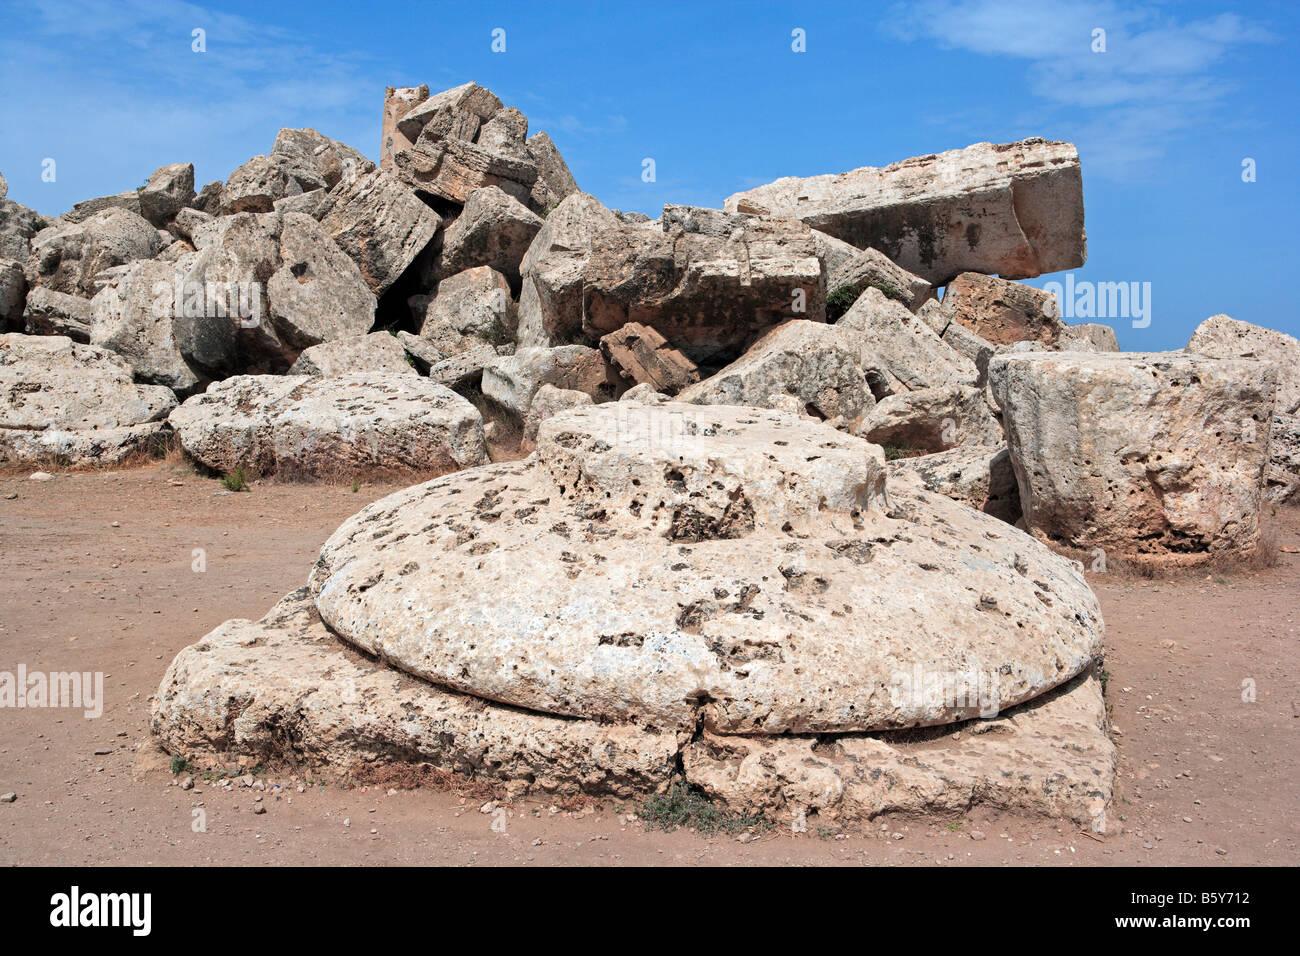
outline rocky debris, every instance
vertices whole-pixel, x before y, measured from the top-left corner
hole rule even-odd
[[[194,166],[188,163],[179,163],[161,167],[153,172],[146,184],[139,191],[139,214],[157,228],[164,228],[181,210],[190,206],[196,198],[194,187]]]
[[[183,284],[177,282],[194,260],[193,253],[174,263],[159,259],[138,261],[112,279],[89,304],[91,314],[90,343],[109,349],[126,361],[138,380],[168,387],[182,396],[200,390],[207,382],[235,371],[239,358],[237,335],[238,316],[233,309],[222,317],[208,314],[203,302],[186,311]],[[177,288],[181,290],[181,302],[177,302]]]
[[[943,307],[952,320],[994,345],[1007,345],[1022,341],[1036,342],[1048,348],[1055,347],[1064,330],[1056,301],[1052,294],[1020,283],[965,271],[949,283],[943,297]]]
[[[210,288],[238,307],[226,310],[237,317],[239,347],[244,358],[243,371],[284,371],[303,350],[319,343],[369,332],[374,324],[376,300],[355,262],[335,243],[321,225],[305,215],[293,213],[225,215],[200,228],[194,237],[198,252],[180,277],[184,291],[205,290],[199,298],[209,315],[220,305],[206,292]]]
[[[1266,500],[1278,502],[1289,500],[1300,490],[1300,415],[1273,415],[1269,446],[1270,456],[1264,492]]]
[[[331,377],[381,373],[392,375],[418,375],[417,369],[408,358],[407,350],[398,338],[386,332],[376,332],[318,344],[303,351],[286,373],[290,375],[311,375]]]
[[[521,262],[521,284],[518,343],[522,346],[543,347],[567,343],[583,333],[583,280],[585,266],[594,236],[604,230],[619,227],[618,218],[591,195],[576,193],[565,198],[548,215]]]
[[[462,212],[446,230],[440,253],[435,264],[437,276],[446,277],[477,267],[490,267],[505,276],[512,290],[520,290],[520,266],[533,240],[543,226],[543,220],[520,202],[493,186],[470,191]]]
[[[976,364],[941,339],[924,319],[873,287],[868,287],[834,328],[840,332],[846,345],[856,350],[859,364],[864,369],[872,392],[878,399],[897,392],[953,385],[976,385],[980,377]]]
[[[221,194],[225,184],[218,180],[207,184],[200,189],[193,205],[194,209],[212,216],[219,215],[221,210]]]
[[[898,393],[885,397],[865,414],[856,434],[873,443],[913,452],[934,453],[960,446],[1000,445],[1004,440],[1001,427],[988,408],[980,389],[964,385],[950,385]]]
[[[1288,335],[1219,314],[1206,319],[1197,327],[1188,343],[1187,351],[1218,358],[1244,358],[1270,362],[1276,364],[1278,375],[1276,414],[1293,415],[1300,413],[1300,340]]]
[[[825,281],[812,232],[800,222],[735,215],[694,207],[666,206],[659,230],[652,223],[624,222],[594,234],[582,275],[583,297],[582,330],[597,338],[633,321],[654,328],[695,362],[732,360],[756,336],[789,318],[825,321]]]
[[[527,138],[526,151],[540,172],[530,194],[530,205],[543,216],[547,215],[569,196],[579,192],[576,182],[558,149],[546,132],[540,131]]]
[[[317,189],[332,190],[340,184],[366,177],[377,167],[353,147],[328,137],[311,128],[281,128],[277,136],[269,157],[286,168],[305,193]]]
[[[11,462],[37,462],[49,458],[72,464],[116,463],[148,450],[167,434],[166,417],[177,402],[172,392],[164,387],[134,384],[128,364],[110,352],[60,336],[34,336],[14,333],[0,335],[0,460]]]
[[[700,381],[700,374],[696,365],[675,349],[654,329],[635,323],[628,323],[619,329],[602,337],[599,345],[607,361],[626,378],[638,384],[645,384],[666,395],[672,395]]]
[[[0,258],[0,332],[6,331],[19,325],[24,313],[27,288],[23,265],[15,260]]]
[[[4,200],[7,195],[7,181],[4,176],[0,173],[0,200]]]
[[[483,344],[497,346],[513,341],[517,323],[515,308],[505,276],[488,266],[479,266],[456,274],[439,283],[436,296],[425,306],[421,316],[417,307],[417,317],[420,321],[420,337],[431,342],[448,357]]]
[[[81,223],[98,214],[113,210],[123,210],[138,216],[142,210],[139,192],[135,190],[129,190],[121,193],[82,201],[74,204],[73,208],[59,217],[62,221],[70,223]]]
[[[1062,330],[1056,346],[1058,351],[1089,352],[1119,352],[1118,342],[1114,329],[1103,324],[1093,323],[1083,323],[1075,325],[1066,325]]]
[[[91,299],[98,292],[97,275],[111,267],[153,258],[161,251],[163,245],[157,229],[137,214],[123,209],[114,208],[93,214],[81,222],[63,221],[41,230],[33,237],[25,271],[30,288],[42,287]]]
[[[764,408],[781,408],[793,397],[795,409],[852,429],[875,402],[864,371],[858,363],[855,351],[840,329],[819,322],[794,320],[782,324],[758,340],[744,355],[714,375],[682,391],[678,397],[681,402],[714,405],[746,405]]]
[[[516,199],[527,200],[537,179],[537,168],[528,158],[516,158],[481,147],[461,139],[447,138],[431,142],[422,137],[415,146],[396,155],[395,172],[408,185],[437,199],[461,205],[466,202],[472,190],[494,185]]]
[[[720,734],[842,733],[950,723],[961,711],[939,694],[897,693],[896,683],[916,668],[944,671],[987,668],[990,696],[1004,707],[1029,699],[1084,671],[1100,648],[1102,629],[1096,600],[1079,572],[1019,531],[942,497],[904,488],[883,512],[884,460],[878,448],[818,424],[749,407],[615,404],[568,410],[542,423],[534,457],[416,486],[376,503],[343,525],[326,544],[310,580],[323,621],[349,643],[442,686],[535,711],[689,732],[699,726]],[[519,574],[523,568],[555,568],[555,573]],[[997,659],[979,661],[991,646]]]
[[[1258,545],[1261,486],[1269,453],[1268,427],[1276,393],[1277,369],[1253,360],[1207,358],[1188,353],[1029,353],[996,355],[989,364],[990,385],[1001,407],[1027,528],[1042,539],[1081,550],[1103,549],[1110,554],[1171,564],[1191,564],[1216,555],[1252,553]]]
[[[655,390],[651,385],[644,383],[631,387],[619,397],[619,402],[628,402],[651,405],[661,404],[668,401],[669,397]]]
[[[549,384],[543,384],[534,396],[524,423],[524,444],[530,448],[535,444],[538,431],[542,422],[567,409],[580,406],[589,406],[595,404],[589,394],[574,390],[557,388]]]
[[[480,125],[489,121],[503,108],[502,102],[490,91],[473,82],[468,82],[459,86],[428,96],[405,112],[396,125],[409,142],[416,143],[426,126],[438,116],[455,113],[472,116],[479,121]],[[478,129],[476,125],[470,141]]]
[[[27,207],[8,199],[0,198],[0,259],[7,259],[25,263],[30,252],[32,237],[50,224],[49,220]]]
[[[1275,364],[1278,374],[1277,398],[1271,428],[1270,457],[1265,494],[1269,501],[1288,500],[1300,486],[1300,341],[1293,337],[1220,314],[1206,319],[1194,332],[1187,347],[1188,352],[1223,358],[1235,357],[1268,361]]]
[[[275,200],[273,204],[273,211],[282,213],[289,212],[300,213],[314,219],[319,219],[330,191],[321,188]]]
[[[93,318],[93,306],[90,300],[38,287],[27,296],[23,316],[25,331],[31,335],[53,335],[66,336],[75,342],[89,345]]]
[[[368,373],[352,376],[236,376],[212,384],[205,393],[192,397],[171,412],[170,421],[185,452],[205,467],[227,474],[240,467],[256,475],[273,473],[283,478],[336,480],[367,474],[442,474],[487,462],[480,414],[466,400],[442,386],[418,376]]]
[[[827,321],[837,321],[868,286],[879,290],[887,297],[899,302],[914,312],[934,296],[933,289],[927,281],[902,269],[877,250],[854,250],[854,255],[827,272]]]
[[[363,175],[342,179],[323,197],[313,216],[356,264],[370,289],[377,296],[382,295],[407,269],[429,244],[441,224],[440,217],[416,197],[410,189],[386,172],[374,169]]]
[[[511,356],[499,356],[482,368],[482,394],[522,422],[530,409],[534,397],[543,384],[549,384],[562,389],[581,391],[600,401],[616,398],[620,390],[618,382],[599,350],[579,345],[568,345],[549,349],[521,348]]]
[[[426,374],[430,380],[446,386],[459,393],[481,389],[484,370],[498,361],[498,354],[491,346],[479,345],[460,353],[432,363]]]
[[[286,166],[266,156],[260,154],[251,158],[233,171],[222,188],[220,202],[220,212],[224,215],[246,212],[251,213],[265,213],[273,211],[275,201],[304,192],[303,188],[290,174]]]
[[[958,501],[1010,524],[1018,522],[1022,515],[1016,478],[1007,446],[967,445],[915,457],[900,457],[887,463],[890,487],[894,488],[907,481],[916,481],[927,490]]]
[[[184,241],[192,246],[195,232],[205,224],[212,221],[214,217],[210,214],[194,208],[182,208],[172,219],[168,225],[168,229],[173,236]]]
[[[414,138],[408,138],[398,130],[397,124],[408,112],[429,98],[429,89],[426,84],[419,87],[396,88],[391,86],[386,88],[383,112],[381,136],[380,168],[391,171],[395,154],[414,145]]]
[[[978,143],[963,149],[904,160],[883,168],[863,167],[845,173],[804,178],[790,177],[728,197],[723,206],[727,210],[801,219],[811,226],[863,249],[876,248],[904,269],[942,287],[962,272],[977,272],[1015,279],[1082,266],[1087,258],[1081,176],[1077,150],[1070,144],[1034,138],[1011,144]]]

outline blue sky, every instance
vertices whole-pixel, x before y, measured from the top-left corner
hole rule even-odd
[[[531,129],[549,131],[583,188],[611,206],[657,215],[665,201],[717,206],[731,193],[782,176],[835,172],[968,145],[1038,135],[1077,142],[1082,159],[1090,257],[1074,281],[1151,283],[1151,323],[1136,329],[1126,317],[1113,320],[1124,349],[1181,348],[1197,323],[1217,311],[1300,336],[1293,283],[1300,254],[1300,167],[1296,119],[1300,102],[1300,6],[1292,2],[1207,3],[944,0],[914,3],[651,3],[647,4],[298,2],[0,2],[0,164],[13,199],[54,215],[77,201],[138,186],[162,163],[193,161],[199,183],[222,178],[251,155],[268,152],[280,126],[312,126],[376,157],[384,86],[426,83],[436,90],[474,79],[529,115]],[[206,30],[207,53],[191,51],[194,29]],[[642,159],[655,159],[657,181],[642,182]],[[57,161],[56,182],[41,182],[42,161]],[[492,52],[492,30],[505,29],[505,53]],[[806,31],[806,53],[790,49],[795,28]],[[1256,182],[1242,182],[1242,161],[1255,160]],[[1105,30],[1106,52],[1092,50],[1096,29]]]

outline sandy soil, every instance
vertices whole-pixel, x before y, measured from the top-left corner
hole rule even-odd
[[[16,802],[0,804],[0,862],[11,864],[705,864],[1295,864],[1300,857],[1299,779],[1300,679],[1295,662],[1300,604],[1300,554],[1283,551],[1276,567],[1253,571],[1198,573],[1164,581],[1092,575],[1107,621],[1108,694],[1121,758],[1112,833],[1097,839],[1068,824],[975,810],[964,818],[880,818],[861,830],[796,834],[781,826],[753,838],[650,831],[612,805],[573,814],[534,800],[514,804],[500,833],[473,795],[422,789],[297,787],[298,781],[273,775],[280,791],[226,790],[201,780],[192,792],[180,789],[165,766],[139,773],[136,747],[146,740],[149,700],[174,653],[229,617],[259,618],[280,596],[304,582],[320,545],[344,518],[393,488],[256,485],[250,493],[225,493],[219,483],[170,462],[124,471],[61,476],[46,482],[0,477],[0,669],[104,671],[105,712],[96,720],[67,709],[0,709],[0,793],[16,792]],[[1272,518],[1282,548],[1300,547],[1300,509],[1283,508]],[[207,833],[190,829],[196,805],[206,813]],[[206,570],[193,570],[196,547],[205,550]],[[1243,701],[1243,681],[1254,681],[1255,700]]]

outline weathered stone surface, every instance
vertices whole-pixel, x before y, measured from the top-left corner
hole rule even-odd
[[[267,766],[288,764],[321,770],[337,778],[359,778],[407,763],[420,763],[485,782],[551,793],[632,796],[654,790],[673,774],[677,749],[676,735],[528,713],[435,687],[351,650],[324,627],[305,588],[288,595],[260,621],[230,620],[179,653],[163,677],[151,713],[151,731],[166,749],[201,763],[205,757],[247,755]],[[285,720],[293,721],[293,736],[284,734]]]
[[[1064,330],[1053,294],[1023,284],[985,275],[967,272],[956,277],[945,289],[943,308],[951,319],[994,345],[1006,345],[1021,341],[1037,342],[1049,348],[1055,347]]]
[[[490,186],[470,192],[463,211],[446,230],[436,265],[438,277],[446,277],[480,266],[490,267],[505,276],[512,290],[520,289],[520,266],[531,244],[543,225],[543,220],[520,202],[495,187]]]
[[[211,222],[214,217],[210,214],[194,208],[184,208],[175,215],[168,226],[169,231],[176,237],[192,244],[195,231],[206,223]]]
[[[1277,414],[1294,415],[1300,412],[1300,340],[1288,335],[1219,314],[1205,320],[1196,328],[1187,346],[1189,352],[1220,358],[1246,358],[1275,363],[1278,374],[1278,388],[1276,410]]]
[[[1278,388],[1270,442],[1270,464],[1267,472],[1265,496],[1272,501],[1288,500],[1300,486],[1300,425],[1296,416],[1300,411],[1300,339],[1219,314],[1206,319],[1194,332],[1187,347],[1188,352],[1223,358],[1237,357],[1267,361],[1275,365],[1278,375]]]
[[[203,767],[246,756],[262,766],[310,769],[319,778],[368,781],[416,763],[503,788],[507,793],[580,794],[634,798],[665,786],[682,766],[686,779],[732,810],[786,820],[801,812],[840,822],[864,821],[881,812],[963,812],[976,804],[1073,820],[1104,833],[1115,768],[1115,749],[1108,739],[1099,682],[1090,674],[990,719],[962,724],[963,741],[915,740],[917,732],[820,736],[724,736],[706,732],[695,743],[666,732],[535,714],[436,687],[351,650],[324,627],[305,588],[288,595],[260,621],[230,620],[178,655],[164,675],[151,710],[151,730],[163,748]],[[282,730],[291,714],[296,731],[290,738]]]
[[[527,153],[538,168],[539,173],[530,195],[530,206],[542,215],[547,215],[569,196],[579,192],[576,182],[558,149],[545,131],[539,131],[528,138],[526,145]]]
[[[74,204],[73,208],[60,217],[64,222],[81,223],[98,214],[112,210],[124,210],[135,215],[141,215],[141,206],[139,193],[135,190],[128,190],[121,193],[82,201]]]
[[[286,165],[261,154],[253,157],[232,172],[221,191],[220,210],[224,216],[240,212],[264,213],[273,211],[275,201],[304,191],[301,185],[294,179]]]
[[[413,188],[433,197],[463,205],[472,190],[494,185],[516,199],[526,201],[537,178],[537,167],[527,157],[516,157],[493,151],[459,139],[446,138],[433,142],[422,139],[413,147],[395,155],[395,172],[399,178]]]
[[[27,288],[23,265],[15,260],[0,258],[0,333],[12,329],[16,331],[24,313]]]
[[[136,214],[122,209],[110,209],[90,216],[83,223],[62,222],[43,229],[34,236],[25,270],[29,287],[46,287],[59,292],[91,298],[98,292],[95,281],[98,274],[111,267],[154,257],[163,246],[156,228]]]
[[[107,283],[89,304],[91,313],[90,343],[113,351],[127,362],[138,380],[168,387],[182,396],[193,393],[209,381],[234,371],[239,359],[237,335],[238,319],[233,313],[224,317],[206,314],[207,309],[192,308],[187,316],[183,296],[179,304],[176,297],[177,281],[192,265],[196,256],[189,254],[176,263],[156,259],[139,261]]]
[[[318,188],[310,191],[288,196],[274,201],[272,210],[279,213],[293,212],[302,214],[318,220],[330,191],[323,188]]]
[[[185,451],[206,467],[226,473],[240,466],[257,474],[276,473],[283,477],[332,479],[370,472],[441,474],[484,463],[487,459],[480,415],[471,404],[444,387],[416,376],[369,373],[355,376],[237,376],[212,384],[207,392],[192,397],[171,413],[170,420]]]
[[[528,134],[528,121],[526,116],[515,107],[503,107],[481,126],[475,141],[484,148],[507,154],[520,156],[532,160],[526,151],[526,142]]]
[[[524,442],[527,447],[532,447],[535,443],[539,428],[542,422],[569,408],[594,405],[591,395],[574,390],[557,388],[549,384],[543,384],[534,396],[524,423]]]
[[[322,342],[368,333],[374,323],[376,300],[356,264],[313,219],[297,213],[223,216],[199,228],[194,237],[198,253],[180,278],[184,290],[212,288],[240,307],[226,310],[234,316],[245,371],[284,371],[304,349]],[[216,303],[207,302],[209,315]]]
[[[995,445],[1003,442],[1002,429],[988,408],[980,389],[964,385],[951,385],[898,393],[885,397],[865,414],[856,434],[873,443],[917,452],[932,453],[963,445]]]
[[[1083,265],[1087,253],[1078,151],[1072,144],[1032,139],[1010,144],[979,143],[962,149],[905,160],[882,168],[864,167],[844,173],[803,178],[789,177],[727,198],[725,210],[801,219],[813,227],[861,248],[877,248],[896,264],[941,287],[964,271],[997,274],[1005,278],[1026,278]]]
[[[613,403],[566,411],[542,423],[534,457],[420,485],[375,503],[342,526],[325,546],[310,580],[323,621],[342,638],[436,684],[534,710],[687,731],[698,726],[723,734],[834,733],[925,725],[960,719],[960,708],[935,696],[898,692],[913,669],[983,674],[998,708],[1030,699],[1084,671],[1100,648],[1102,628],[1096,600],[1078,571],[1021,532],[947,499],[912,489],[891,493],[888,512],[873,510],[885,480],[880,449],[825,427],[778,413],[739,408]]]
[[[43,288],[37,288],[27,296],[23,316],[25,331],[32,335],[61,335],[83,344],[89,344],[93,317],[92,301]]]
[[[1075,325],[1066,325],[1062,330],[1056,344],[1057,351],[1088,352],[1118,352],[1119,346],[1114,329],[1103,324],[1093,323],[1083,323]]]
[[[859,297],[849,311],[835,326],[847,346],[856,350],[858,361],[865,372],[873,393],[879,398],[896,392],[952,385],[976,385],[980,378],[975,363],[945,343],[921,317],[913,314],[902,304],[888,298],[876,288],[868,287]]]
[[[697,366],[666,341],[656,330],[637,323],[628,323],[621,328],[600,338],[600,347],[607,361],[625,377],[638,384],[647,384],[657,391],[667,395],[673,395],[699,381],[700,375]]]
[[[1274,415],[1270,435],[1270,460],[1266,475],[1264,494],[1267,501],[1276,502],[1291,500],[1300,490],[1300,416],[1290,415]]]
[[[1217,554],[1253,552],[1259,539],[1258,516],[1262,482],[1269,451],[1268,430],[1276,389],[1276,369],[1254,360],[1208,358],[1186,353],[1027,353],[994,356],[989,365],[990,385],[1001,406],[1027,528],[1041,538],[1075,548],[1092,549],[1174,563],[1192,563]]]
[[[114,463],[147,449],[151,442],[167,434],[166,417],[176,404],[176,397],[167,388],[134,384],[128,365],[108,351],[58,336],[32,336],[14,333],[0,335],[0,460],[14,462],[59,458],[71,464]]]
[[[1014,525],[1022,515],[1016,478],[1007,446],[966,445],[930,454],[890,461],[887,465],[891,489],[908,480],[918,481],[925,489],[958,501]]]
[[[669,397],[657,391],[648,382],[631,387],[619,397],[619,402],[628,402],[651,405],[661,404],[668,401]]]
[[[13,260],[24,264],[30,254],[32,237],[41,230],[48,227],[51,221],[25,206],[8,199],[0,198],[0,258]]]
[[[479,345],[460,353],[432,363],[428,369],[427,376],[431,381],[441,384],[458,392],[468,389],[477,389],[481,387],[484,370],[498,361],[498,355],[492,347],[485,345]]]
[[[376,332],[318,344],[303,351],[286,373],[292,375],[353,376],[371,373],[382,373],[392,375],[418,375],[417,370],[408,359],[406,348],[398,338],[386,332]]]
[[[917,732],[821,736],[723,736],[706,731],[682,750],[685,777],[728,810],[788,821],[798,814],[818,814],[808,819],[844,822],[868,819],[882,813],[965,813],[974,805],[1071,820],[1101,834],[1108,829],[1107,812],[1113,792],[1118,752],[1109,737],[1100,681],[1089,673],[992,719],[962,724],[960,742],[936,730],[931,739],[917,739]]]
[[[437,294],[427,305],[420,329],[420,337],[433,343],[447,355],[457,354],[482,344],[501,345],[512,340],[517,322],[514,304],[506,277],[489,266],[481,266],[453,275],[439,283]]]
[[[623,223],[594,235],[583,271],[582,329],[594,336],[604,335],[632,321],[654,328],[694,361],[731,360],[757,335],[788,319],[825,320],[825,282],[811,230],[799,222],[736,215],[695,207],[665,206],[661,230],[655,231],[653,224]]]
[[[776,409],[787,396],[797,399],[798,407],[815,416],[853,427],[875,402],[857,357],[839,329],[819,322],[794,320],[781,325],[764,335],[740,358],[712,376],[682,391],[678,397],[681,402],[715,405],[744,405]]]
[[[854,256],[827,273],[828,321],[836,321],[868,286],[877,288],[889,298],[896,300],[915,313],[934,294],[929,282],[904,270],[875,249],[855,250]]]
[[[617,398],[618,386],[599,350],[572,344],[550,349],[521,348],[514,355],[498,357],[483,368],[482,383],[483,394],[505,410],[523,420],[527,414],[535,395],[542,385],[549,384],[559,388],[581,391],[599,400]]]
[[[0,174],[0,200],[6,199],[7,194],[7,181],[1,172]]]
[[[333,187],[316,210],[315,217],[324,229],[357,265],[371,291],[380,296],[394,283],[428,245],[441,224],[441,219],[406,186],[386,172],[373,169],[366,174],[343,179]]]
[[[145,185],[139,191],[140,215],[156,227],[163,228],[183,209],[189,206],[196,198],[194,187],[194,169],[191,163],[179,163],[161,167],[154,171]]]
[[[601,231],[618,227],[619,219],[591,195],[577,192],[565,198],[549,214],[530,245],[520,267],[522,285],[519,307],[519,325],[518,340],[520,345],[543,347],[571,342],[582,331],[583,311],[583,274],[593,237]]]
[[[328,137],[311,128],[282,128],[278,133],[270,155],[271,159],[282,165],[297,182],[304,192],[320,188],[332,190],[342,182],[350,182],[366,176],[377,168],[374,164],[353,147]]]
[[[397,123],[414,107],[428,99],[429,89],[426,84],[419,87],[386,87],[381,133],[380,168],[392,171],[395,153],[411,147],[414,143],[414,138],[407,138],[398,128]]]
[[[407,110],[397,122],[397,127],[410,143],[416,142],[425,126],[442,110],[457,110],[472,114],[485,123],[494,117],[503,107],[501,101],[490,91],[473,82],[468,82],[461,85],[427,97]]]

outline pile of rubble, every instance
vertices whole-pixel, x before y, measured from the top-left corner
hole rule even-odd
[[[862,815],[986,800],[1096,822],[1109,798],[1113,761],[1094,669],[1103,631],[1095,600],[1077,569],[1047,548],[1177,565],[1250,554],[1259,547],[1261,505],[1291,497],[1300,483],[1300,341],[1218,315],[1204,322],[1184,351],[1124,354],[1108,326],[1063,323],[1053,295],[1013,280],[1084,265],[1086,249],[1080,163],[1073,145],[1037,139],[972,147],[834,175],[785,179],[726,198],[721,209],[667,205],[658,219],[611,209],[580,190],[553,141],[489,91],[470,82],[450,90],[387,89],[379,164],[311,129],[281,129],[270,151],[197,191],[189,164],[160,167],[139,190],[87,201],[53,220],[0,196],[0,459],[12,465],[123,462],[172,441],[209,470],[324,481],[383,471],[431,479],[363,510],[326,545],[311,581],[260,622],[232,621],[177,657],[156,700],[155,729],[167,747],[188,755],[227,751],[322,763],[351,774],[374,762],[406,759],[497,778],[511,788],[618,794],[658,787],[679,774],[734,807]],[[919,691],[914,670],[976,673],[999,713],[957,744],[942,735],[971,710]]]

